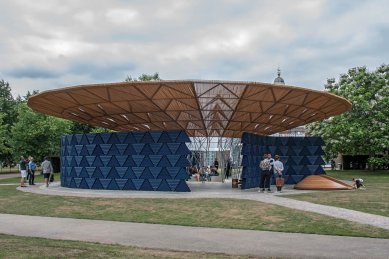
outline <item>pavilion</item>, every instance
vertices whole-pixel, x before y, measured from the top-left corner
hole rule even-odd
[[[280,73],[273,84],[255,82],[188,80],[137,81],[75,86],[41,92],[29,98],[28,105],[35,111],[54,116],[113,130],[118,133],[87,134],[69,135],[62,138],[61,146],[61,186],[76,188],[168,191],[190,191],[185,182],[187,178],[186,168],[190,165],[188,158],[190,152],[185,143],[192,142],[206,143],[211,138],[219,138],[219,149],[223,146],[220,141],[227,139],[242,139],[240,146],[243,159],[237,163],[243,167],[242,176],[242,189],[256,187],[259,176],[257,163],[262,152],[279,153],[287,159],[288,173],[287,183],[297,183],[307,175],[323,173],[321,166],[323,162],[322,140],[317,138],[273,138],[267,136],[338,115],[350,109],[352,104],[344,98],[325,92],[285,85]],[[236,142],[231,141],[230,145],[236,146]],[[222,169],[224,161],[220,161]]]

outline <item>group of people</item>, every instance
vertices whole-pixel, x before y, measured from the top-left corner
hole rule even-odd
[[[29,185],[35,185],[34,180],[35,182],[35,174],[37,167],[36,162],[35,164],[34,159],[31,155],[27,159],[23,156],[21,156],[19,163],[19,168],[21,176],[20,186],[23,187],[27,187],[26,182],[26,178],[29,182]],[[48,187],[49,186],[50,178],[53,172],[53,168],[51,163],[49,159],[49,157],[45,157],[44,160],[41,165],[42,169],[42,171],[45,181],[46,187]]]
[[[211,176],[217,176],[218,174],[216,167],[212,166],[208,166],[201,168],[199,168],[195,166],[189,168],[189,176],[191,177],[195,177],[193,178],[197,180],[195,181],[203,181],[201,182],[207,181],[211,181]]]
[[[265,192],[265,189],[267,189],[267,192],[271,192],[270,183],[272,177],[275,178],[276,185],[277,189],[277,192],[282,192],[282,188],[284,184],[284,180],[283,175],[284,168],[283,164],[280,160],[280,156],[279,155],[275,155],[275,159],[273,159],[271,154],[270,153],[268,154],[264,154],[263,159],[260,163],[260,167],[262,171],[261,175],[259,189],[260,187],[259,192]]]
[[[219,175],[218,171],[219,165],[219,163],[216,159],[214,163],[211,167],[210,165],[200,168],[196,166],[189,167],[189,177],[193,177],[197,180],[195,181],[203,181],[201,182],[207,181],[211,181],[211,177],[213,176],[217,176]]]

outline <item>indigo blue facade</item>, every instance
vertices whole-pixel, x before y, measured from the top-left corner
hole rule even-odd
[[[264,153],[271,153],[273,157],[277,154],[281,157],[280,160],[284,165],[284,175],[286,184],[295,184],[303,179],[305,176],[310,175],[324,174],[325,173],[322,167],[325,163],[322,157],[324,154],[322,147],[324,144],[323,140],[319,137],[274,137],[257,135],[248,133],[244,133],[241,140],[243,144],[241,153],[243,157],[241,166],[243,166],[242,175],[242,181],[241,188],[246,189],[258,187],[261,173],[259,165]],[[274,185],[274,179],[272,179],[273,183]]]
[[[187,157],[190,152],[185,143],[191,141],[184,131],[164,131],[160,132],[123,132],[67,135],[62,137],[61,142],[61,186],[72,188],[95,189],[122,190],[161,191],[190,192],[186,182],[187,177],[186,168],[189,164]]]

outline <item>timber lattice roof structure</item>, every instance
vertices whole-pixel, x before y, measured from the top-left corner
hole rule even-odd
[[[163,81],[137,81],[76,86],[42,92],[29,98],[28,105],[35,111],[61,118],[119,131],[142,131],[185,130],[189,136],[206,137],[241,137],[242,132],[247,132],[264,135],[269,135],[334,116],[343,113],[351,108],[351,103],[344,98],[328,93],[298,87],[254,82],[214,81],[189,80],[179,81],[161,80]]]

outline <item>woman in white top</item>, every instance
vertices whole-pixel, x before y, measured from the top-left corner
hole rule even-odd
[[[274,172],[275,176],[283,175],[282,174],[282,173],[284,169],[283,163],[278,159],[280,159],[279,155],[276,155],[275,157],[274,168]]]

